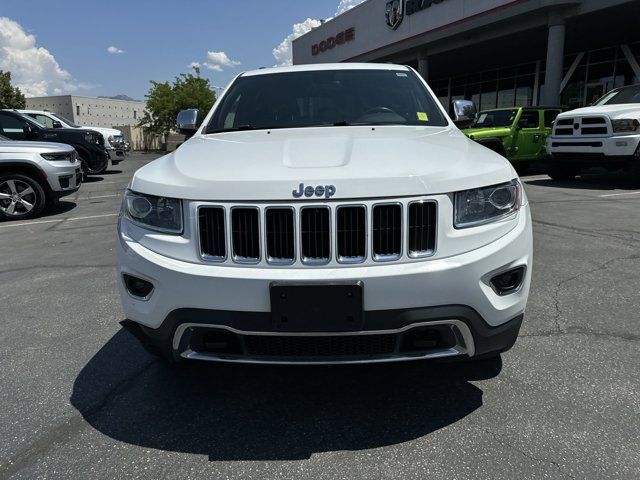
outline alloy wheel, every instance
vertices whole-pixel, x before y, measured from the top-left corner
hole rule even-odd
[[[0,183],[0,211],[8,216],[22,216],[31,212],[35,207],[37,200],[37,195],[33,188],[27,183],[21,180],[15,179],[9,179]]]

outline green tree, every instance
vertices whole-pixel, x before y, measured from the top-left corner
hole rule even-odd
[[[203,114],[209,111],[216,99],[215,92],[211,87],[208,79],[200,78],[198,69],[195,74],[181,74],[174,79],[173,86],[168,82],[151,81],[152,86],[146,96],[147,101],[146,112],[138,124],[154,133],[166,134],[175,127],[176,118],[180,110],[191,108],[198,108]]]
[[[11,83],[11,73],[0,70],[0,109],[6,108],[17,109],[24,109],[26,105],[24,96],[18,87],[13,87]]]

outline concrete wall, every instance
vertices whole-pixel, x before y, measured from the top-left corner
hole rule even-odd
[[[165,150],[166,144],[164,137],[157,134],[149,134],[145,133],[143,128],[129,125],[115,125],[112,127],[121,130],[125,139],[131,143],[132,150],[141,151],[158,151]]]
[[[26,107],[29,109],[46,110],[57,113],[71,120],[78,125],[112,128],[116,125],[136,125],[142,116],[146,106],[145,102],[119,100],[67,95],[63,96],[35,97],[26,99]]]

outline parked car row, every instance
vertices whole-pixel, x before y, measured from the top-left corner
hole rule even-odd
[[[88,127],[79,127],[52,112],[7,110],[0,110],[0,219],[25,219],[37,216],[45,206],[54,204],[62,197],[78,191],[84,178],[88,175],[103,174],[107,169],[110,161],[114,166],[125,158],[126,145],[119,130]]]
[[[640,84],[612,90],[591,106],[568,111],[561,106],[547,106],[493,109],[479,112],[470,126],[463,131],[470,138],[509,159],[519,173],[524,173],[535,162],[545,166],[547,174],[554,180],[571,180],[586,167],[598,167],[610,170],[624,170],[640,181]]]

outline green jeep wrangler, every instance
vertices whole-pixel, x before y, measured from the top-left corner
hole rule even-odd
[[[516,107],[514,108],[504,108],[481,111],[471,125],[463,131],[468,137],[506,157],[514,166],[519,174],[524,174],[533,161],[544,161],[546,156],[546,139],[551,132],[552,124],[558,114],[564,110],[560,107]]]

